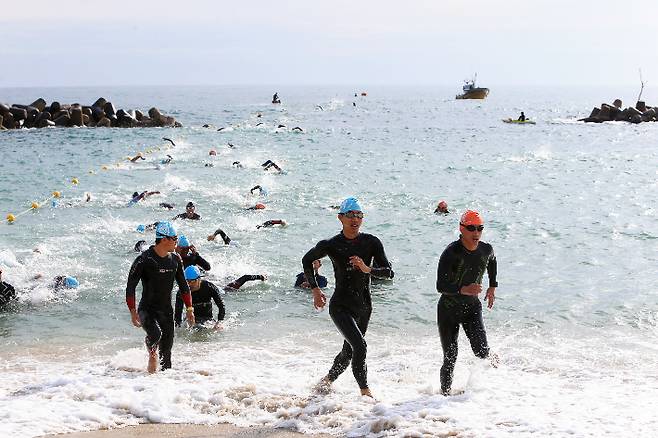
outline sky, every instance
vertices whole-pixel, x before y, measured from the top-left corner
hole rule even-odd
[[[454,85],[477,72],[481,86],[502,85],[639,85],[639,68],[649,85],[658,84],[658,40],[655,22],[658,15],[657,0],[503,0],[408,0],[404,1],[342,0],[211,1],[207,0],[113,0],[105,3],[88,0],[31,0],[27,2],[6,1],[0,9],[0,87],[159,85]]]

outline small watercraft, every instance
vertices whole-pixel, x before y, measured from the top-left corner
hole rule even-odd
[[[472,80],[465,80],[462,88],[464,93],[456,96],[456,99],[484,99],[488,96],[489,92],[489,88],[476,87],[477,72]]]
[[[505,123],[520,124],[536,124],[536,122],[532,120],[528,120],[528,119],[522,121],[517,119],[507,118],[508,119],[503,119],[501,120]]]

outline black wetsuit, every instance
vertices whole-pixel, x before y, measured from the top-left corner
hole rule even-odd
[[[265,277],[262,275],[244,275],[239,278],[228,284],[224,288],[225,291],[237,290],[242,286],[248,281],[252,281],[259,280],[264,281]]]
[[[192,217],[188,217],[187,213],[183,213],[176,215],[173,219],[173,220],[180,219],[196,220],[200,220],[201,218],[201,216],[196,213],[193,213]]]
[[[225,244],[228,245],[231,241],[231,240],[222,229],[217,229],[214,233],[215,238],[218,234],[222,237],[222,238]]]
[[[322,288],[326,288],[328,284],[327,278],[324,276],[317,274],[315,276],[318,287]],[[302,272],[297,275],[294,287],[303,287],[302,284],[306,282],[307,282],[306,277],[304,272]]]
[[[222,321],[225,316],[225,307],[222,298],[220,297],[219,290],[216,285],[208,281],[202,280],[200,287],[197,291],[192,291],[192,304],[194,308],[195,320],[195,324],[202,324],[213,319],[212,301],[214,301],[218,308],[217,321]],[[174,319],[177,326],[181,325],[184,304],[179,290],[176,296],[175,310]]]
[[[182,257],[184,268],[191,266],[198,266],[205,271],[209,271],[211,269],[211,265],[203,258],[197,253],[190,252],[188,254]]]
[[[136,258],[131,267],[126,288],[126,301],[129,308],[134,308],[136,287],[141,279],[143,288],[140,302],[137,310],[143,328],[147,334],[145,341],[149,352],[159,347],[160,362],[163,370],[171,367],[171,349],[173,345],[174,325],[172,303],[172,294],[173,284],[175,280],[183,294],[189,294],[189,287],[184,277],[182,260],[176,253],[170,253],[164,257],[160,257],[152,246]]]
[[[463,286],[476,283],[481,285],[485,269],[489,278],[489,287],[497,287],[497,263],[492,245],[480,241],[475,251],[468,251],[458,239],[453,242],[445,249],[440,258],[437,271],[437,279],[436,288],[441,295],[437,307],[437,321],[444,357],[440,375],[442,392],[448,393],[451,389],[454,368],[458,352],[458,343],[459,325],[461,324],[470,342],[472,350],[477,357],[484,358],[488,357],[489,351],[482,315],[482,305],[479,296],[463,295],[459,292]]]
[[[330,381],[335,381],[351,362],[354,376],[361,390],[368,388],[366,363],[367,345],[364,338],[368,325],[372,309],[370,290],[370,277],[393,278],[394,274],[391,265],[386,256],[382,244],[378,238],[369,234],[361,233],[354,239],[347,239],[341,232],[330,239],[321,241],[304,256],[302,260],[305,274],[312,288],[318,287],[313,267],[313,261],[329,255],[333,265],[335,276],[335,289],[329,304],[329,312],[333,321],[345,339],[342,350],[336,357],[333,365],[328,374]],[[377,261],[379,268],[373,268],[370,274],[364,273],[351,265],[349,258],[354,255],[359,256],[367,266],[371,266],[373,259]]]
[[[13,286],[5,282],[0,282],[0,309],[16,298],[16,294],[15,290]]]

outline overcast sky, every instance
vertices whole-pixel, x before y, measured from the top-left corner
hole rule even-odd
[[[0,8],[0,87],[26,86],[191,85],[273,84],[290,85],[319,84],[365,84],[454,85],[477,71],[480,85],[638,85],[638,67],[650,85],[658,84],[658,0],[470,0],[412,0],[389,2],[382,0],[271,0],[267,1],[153,0],[32,0],[28,2],[6,1]]]

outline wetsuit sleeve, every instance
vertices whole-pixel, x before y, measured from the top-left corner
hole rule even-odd
[[[211,269],[211,266],[208,261],[207,261],[198,254],[196,254],[195,263],[196,265],[200,266],[203,270],[208,271]]]
[[[310,285],[312,289],[318,287],[319,287],[315,276],[315,272],[313,268],[313,261],[325,257],[328,253],[328,241],[322,240],[313,248],[306,253],[302,259],[302,263],[305,276]]]
[[[136,287],[140,280],[142,276],[144,265],[144,259],[142,255],[141,255],[136,258],[131,267],[129,273],[126,290],[126,303],[129,309],[135,309],[135,297]]]
[[[176,326],[180,326],[182,321],[182,317],[183,303],[180,292],[179,290],[176,295],[175,306],[174,318],[175,324]]]
[[[188,285],[184,277],[183,264],[181,257],[177,254],[174,256],[177,257],[178,265],[176,273],[176,281],[179,287],[180,291],[181,297],[186,307],[191,307],[192,305],[191,293]]]
[[[453,266],[457,261],[454,253],[449,247],[445,249],[440,258],[437,270],[437,277],[436,288],[439,293],[447,295],[458,295],[460,290],[459,279],[452,275],[451,276]]]
[[[487,272],[489,279],[489,287],[498,287],[497,276],[497,260],[492,248],[491,254],[489,260],[487,267]]]
[[[231,239],[225,234],[223,230],[219,229],[217,229],[214,234],[216,236],[219,234],[222,238],[225,244],[227,245],[230,243]]]
[[[217,321],[222,321],[225,317],[225,307],[222,299],[219,293],[217,286],[212,283],[207,282],[211,290],[211,294],[214,301],[218,308],[218,312]]]
[[[379,278],[392,279],[394,275],[391,264],[388,260],[385,253],[383,246],[381,242],[378,238],[374,237],[374,259],[377,264],[377,268],[371,268],[370,274],[375,277]]]

